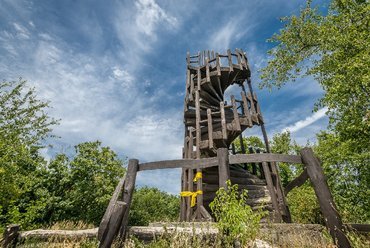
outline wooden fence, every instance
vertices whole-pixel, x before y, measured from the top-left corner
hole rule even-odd
[[[295,187],[299,187],[308,179],[310,179],[319,202],[326,226],[335,243],[341,248],[346,247],[350,247],[350,243],[344,233],[346,227],[342,222],[335,205],[325,177],[319,161],[314,155],[313,151],[309,148],[305,148],[301,150],[300,155],[289,155],[266,153],[229,155],[227,148],[218,148],[217,157],[198,159],[189,159],[171,160],[143,163],[140,164],[138,160],[130,158],[126,174],[119,182],[115,190],[100,224],[97,235],[100,242],[100,247],[110,247],[114,239],[118,235],[122,241],[127,235],[129,211],[132,199],[137,173],[141,171],[150,170],[176,168],[182,168],[193,169],[206,168],[218,166],[219,174],[219,186],[222,187],[226,186],[226,181],[230,179],[229,164],[261,163],[265,167],[270,163],[283,162],[287,163],[302,164],[304,169],[302,174],[292,181],[285,189],[285,194]],[[14,238],[14,232],[19,232],[19,227],[14,227],[13,232],[9,232],[4,235],[5,243],[5,248]],[[272,182],[266,180],[267,186],[270,192],[273,204],[277,204],[276,192],[273,192]],[[351,224],[355,228],[357,227],[368,232],[369,225]],[[267,168],[262,169],[269,171]]]

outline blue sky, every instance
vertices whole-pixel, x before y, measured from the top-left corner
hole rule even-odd
[[[289,129],[300,144],[315,140],[315,133],[326,128],[328,122],[324,109],[313,114],[312,110],[315,102],[323,93],[320,87],[313,79],[305,78],[278,91],[257,90],[259,69],[265,65],[268,58],[266,51],[274,46],[265,41],[284,26],[279,17],[297,13],[305,1],[264,0],[210,1],[181,0],[89,1],[38,1],[0,0],[0,78],[9,81],[21,78],[28,80],[29,84],[36,87],[39,97],[50,102],[49,115],[62,120],[53,130],[61,139],[51,141],[54,145],[53,150],[43,151],[46,155],[67,150],[83,141],[101,140],[105,146],[109,146],[122,156],[147,161],[181,158],[183,135],[182,113],[185,88],[186,52],[196,53],[207,48],[222,52],[229,48],[241,48],[246,51],[252,68],[254,87],[257,91],[269,136]],[[140,172],[138,179],[138,185],[155,186],[172,193],[178,193],[180,186],[180,170]],[[259,135],[259,128],[245,131],[244,135]]]

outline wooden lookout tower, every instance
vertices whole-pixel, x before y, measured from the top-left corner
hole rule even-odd
[[[256,94],[253,90],[251,80],[251,72],[246,54],[241,50],[237,49],[233,52],[229,49],[226,54],[220,54],[213,51],[204,51],[193,56],[187,55],[186,93],[184,105],[184,121],[185,129],[183,155],[183,159],[197,159],[215,157],[228,160],[229,152],[235,155],[235,148],[232,143],[235,139],[240,139],[240,149],[242,154],[262,152],[252,147],[245,147],[242,141],[242,135],[243,131],[256,125],[261,128],[265,144],[265,152],[270,153],[270,149],[263,118]],[[238,184],[240,189],[248,189],[249,196],[248,204],[255,208],[262,207],[270,211],[273,220],[279,222],[283,221],[290,222],[290,215],[285,200],[276,163],[270,162],[243,164],[233,164],[223,169],[220,162],[219,168],[215,167],[208,168],[182,169],[182,182],[181,221],[188,221],[210,219],[209,203],[214,199],[216,190],[225,185],[226,178],[230,178],[232,184]],[[240,92],[238,96],[231,95],[229,102],[225,98],[225,91],[233,84],[240,86]]]

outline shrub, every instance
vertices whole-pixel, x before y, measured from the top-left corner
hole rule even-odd
[[[227,188],[221,188],[216,192],[216,196],[214,200],[210,205],[211,210],[215,217],[217,222],[217,226],[225,246],[232,246],[237,239],[243,247],[249,240],[254,240],[259,232],[259,225],[261,218],[266,214],[262,212],[254,212],[250,206],[246,204],[247,196],[247,191],[243,190],[239,195],[238,184],[231,185],[231,181],[227,181]]]

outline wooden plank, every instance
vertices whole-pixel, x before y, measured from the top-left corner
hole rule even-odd
[[[271,197],[271,201],[274,209],[274,221],[276,222],[280,222],[282,221],[282,217],[280,211],[276,193],[272,180],[272,179],[269,167],[267,163],[268,162],[262,162],[262,166],[264,171],[266,183],[267,183],[267,187],[269,191]]]
[[[186,159],[170,160],[151,162],[139,164],[139,171],[161,169],[182,168],[192,169],[196,169],[197,167],[202,168],[206,168],[213,167],[218,165],[217,158],[204,158],[200,159]]]
[[[129,210],[131,205],[132,197],[133,192],[135,187],[136,177],[137,174],[139,161],[136,159],[130,159],[128,165],[126,178],[124,186],[123,195],[123,202],[126,203],[126,207],[122,219],[120,231],[120,239],[124,241],[125,236],[127,229],[129,217]]]
[[[227,186],[226,181],[230,179],[229,162],[229,158],[228,149],[226,148],[221,148],[217,149],[218,168],[219,170],[219,187],[223,187],[226,189]]]
[[[186,220],[186,198],[182,197],[181,198],[180,215],[180,220],[181,222]],[[187,191],[187,173],[188,173],[187,169],[183,168],[182,169],[181,186],[181,191]]]
[[[227,50],[228,56],[229,70],[231,72],[233,72],[233,66],[232,59],[231,50],[229,49]]]
[[[222,136],[225,141],[227,138],[227,134],[226,119],[225,115],[224,102],[222,102],[224,101],[220,102],[220,108],[221,116],[222,132]]]
[[[220,58],[218,53],[216,53],[216,64],[217,76],[221,76],[220,62]]]
[[[199,96],[200,86],[199,84],[197,90],[196,88],[195,97],[195,101],[196,119],[196,158],[199,159],[200,157],[200,149],[201,135],[200,120],[201,122],[200,111],[200,100]]]
[[[323,169],[321,168],[319,160],[315,156],[311,148],[305,148],[300,151],[303,161],[306,167],[309,178],[312,184],[316,195],[318,199],[321,211],[323,215],[326,226],[335,243],[336,243],[339,248],[350,247],[351,246],[344,232],[345,229],[340,216],[338,212],[325,177]]]
[[[121,226],[123,217],[125,212],[126,212],[127,207],[127,203],[121,201],[117,201],[114,206],[111,217],[109,222],[109,226],[108,230],[105,235],[100,242],[99,245],[100,248],[110,248],[114,240],[114,239],[118,232]],[[123,238],[124,240],[124,236],[122,236]]]
[[[246,117],[248,121],[248,126],[250,127],[254,126],[253,125],[250,112],[249,109],[249,108],[246,95],[244,91],[242,91],[241,94],[242,100],[243,102],[244,114]]]
[[[259,123],[259,122],[255,106],[255,103],[250,92],[248,92],[247,95],[247,97],[250,102],[250,107],[251,105],[250,111],[251,109],[252,120],[256,122],[258,125]]]
[[[190,93],[189,97],[190,101],[193,101],[194,99],[194,95],[193,97],[194,93],[194,74],[191,74],[190,79]]]
[[[209,63],[209,59],[207,57],[206,60],[206,82],[208,82],[209,84],[210,80],[210,68],[208,67],[210,67]]]
[[[241,130],[241,128],[239,116],[237,109],[236,103],[234,95],[231,95],[231,100],[233,112],[234,122],[235,127],[236,131],[240,132]]]
[[[193,192],[194,189],[193,184],[194,173],[193,169],[189,169],[188,172],[188,191]],[[186,221],[191,221],[191,220],[193,213],[193,209],[191,205],[191,197],[187,197],[187,206]]]
[[[254,99],[256,107],[256,110],[259,120],[260,123],[264,123],[263,117],[261,112],[260,107],[258,102],[256,93],[254,93]]]
[[[194,143],[193,145],[194,140],[193,135],[193,129],[191,126],[189,134],[189,143],[188,158],[194,159],[193,158],[193,149]],[[139,165],[139,169],[140,171],[140,167]]]
[[[275,154],[271,153],[263,153],[259,154],[244,154],[230,155],[229,162],[231,164],[249,163],[274,162],[284,162],[289,163],[300,164],[304,163],[302,161],[301,156],[295,155]]]
[[[108,205],[108,206],[102,219],[99,226],[98,236],[98,240],[101,241],[102,241],[103,238],[108,230],[108,226],[112,213],[114,209],[115,204],[118,200],[121,195],[123,188],[126,176],[125,174],[120,180],[117,185]]]
[[[290,191],[296,187],[300,187],[302,185],[306,182],[308,178],[307,169],[305,168],[303,172],[297,177],[293,180],[285,187],[284,192],[285,196],[287,196],[287,195]]]
[[[354,230],[361,233],[370,233],[370,224],[365,224],[349,223],[345,223],[346,228],[350,230]]]
[[[237,59],[240,71],[241,70],[243,70],[243,66],[242,65],[240,51],[239,53],[238,49],[236,49]]]
[[[207,113],[208,127],[208,134],[209,148],[212,149],[213,149],[214,146],[213,141],[213,125],[212,120],[211,109],[207,109]]]

